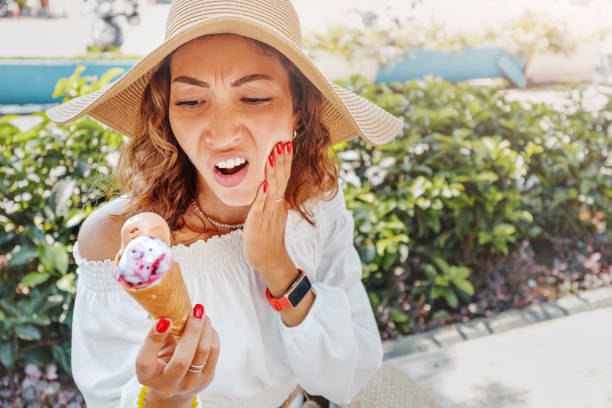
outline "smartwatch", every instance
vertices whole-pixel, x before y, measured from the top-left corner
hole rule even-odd
[[[311,282],[307,275],[302,270],[298,269],[299,275],[282,297],[278,298],[273,298],[268,288],[266,288],[266,298],[274,310],[279,311],[293,308],[298,305],[301,301],[311,289]]]

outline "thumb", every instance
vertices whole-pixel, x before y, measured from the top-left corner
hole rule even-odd
[[[167,318],[161,317],[149,331],[140,350],[136,359],[136,371],[139,381],[143,384],[156,375],[158,370],[158,365],[157,358],[158,354],[163,348],[170,333],[171,320]]]

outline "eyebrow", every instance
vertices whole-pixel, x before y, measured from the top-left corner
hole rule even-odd
[[[246,83],[258,80],[272,80],[272,78],[264,74],[252,74],[241,78],[231,83],[231,87],[238,87],[243,85]],[[207,82],[186,76],[180,76],[176,78],[171,82],[180,82],[204,88],[209,88],[210,86]]]

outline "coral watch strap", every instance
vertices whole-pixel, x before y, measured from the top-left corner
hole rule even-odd
[[[281,298],[273,298],[268,288],[266,288],[266,298],[274,310],[279,311],[295,307],[303,298],[307,294],[311,287],[311,283],[309,278],[302,270],[298,269],[300,274]]]
[[[292,308],[292,306],[288,298],[284,296],[281,298],[273,298],[268,288],[266,288],[266,296],[268,301],[274,310],[279,311]]]

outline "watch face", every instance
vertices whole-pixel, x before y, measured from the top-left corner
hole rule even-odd
[[[308,278],[304,275],[300,281],[293,290],[287,297],[294,308],[298,303],[299,303],[308,292],[311,288],[311,284]]]

